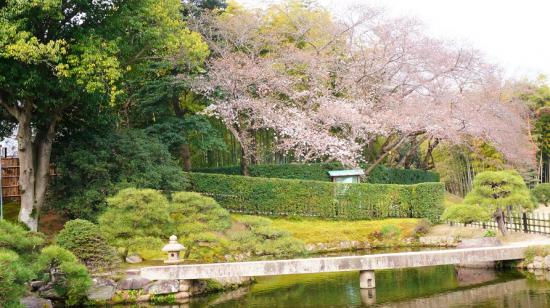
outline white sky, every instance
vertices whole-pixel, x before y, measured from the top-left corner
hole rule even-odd
[[[350,6],[365,4],[385,7],[390,15],[415,17],[426,24],[428,32],[436,37],[461,42],[480,50],[485,54],[487,61],[501,65],[507,77],[535,79],[539,74],[544,74],[550,77],[550,0],[317,0],[320,4],[334,12],[335,15],[340,15]],[[277,0],[237,0],[248,6],[262,6],[267,3],[280,2]]]

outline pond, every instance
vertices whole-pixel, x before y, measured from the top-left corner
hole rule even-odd
[[[359,285],[359,274],[354,272],[295,275],[257,278],[257,283],[249,287],[218,294],[195,298],[186,307],[341,307],[361,307],[365,306],[384,307],[418,307],[422,308],[441,307],[550,307],[550,283],[542,276],[537,277],[510,269],[498,271],[493,270],[456,268],[452,265],[399,270],[376,271],[376,290],[360,290]],[[549,273],[546,278],[550,279]]]

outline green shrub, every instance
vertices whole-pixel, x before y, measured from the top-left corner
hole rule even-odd
[[[483,236],[484,237],[496,237],[496,232],[493,230],[486,230]]]
[[[23,263],[15,252],[3,249],[0,249],[0,307],[18,307],[20,297],[25,294],[26,289],[24,284],[31,279],[33,275],[32,271]]]
[[[170,216],[170,208],[167,198],[158,191],[150,189],[138,189],[130,188],[119,191],[115,196],[108,199],[108,208],[99,218],[99,226],[102,233],[106,238],[110,244],[120,249],[122,256],[126,257],[129,251],[135,251],[136,247],[134,247],[141,239],[150,237],[166,240],[170,235],[172,220]]]
[[[0,248],[12,250],[18,253],[27,255],[38,249],[44,242],[44,238],[41,234],[25,230],[25,228],[20,225],[6,221],[7,220],[0,220]]]
[[[550,202],[550,183],[541,183],[543,184],[539,184],[532,189],[532,194],[535,198],[537,202],[544,204],[547,207]]]
[[[422,219],[415,227],[412,235],[417,238],[421,236],[425,235],[429,232],[431,225],[431,224],[428,220],[424,219]]]
[[[260,177],[290,179],[312,180],[321,181],[331,181],[327,171],[347,169],[339,163],[316,163],[302,164],[294,163],[292,164],[266,165],[251,165],[249,169],[250,175],[254,177]],[[413,184],[427,182],[439,182],[439,175],[433,172],[415,169],[403,169],[391,168],[380,165],[374,168],[366,179],[367,183],[390,184]],[[241,175],[240,166],[227,166],[229,167],[205,168],[198,168],[193,170],[194,172],[233,175]],[[365,169],[368,165],[362,165]]]
[[[216,245],[220,237],[215,233],[224,231],[231,227],[231,218],[228,211],[221,207],[214,199],[192,192],[177,192],[172,195],[172,200],[170,204],[170,215],[173,221],[174,227],[173,234],[178,235],[180,242],[186,246],[185,254],[185,258],[188,258],[192,252],[195,254],[194,258],[202,259],[204,256],[204,251],[201,247]]]
[[[489,221],[492,218],[488,211],[480,206],[476,205],[462,204],[455,204],[457,205],[452,205],[446,208],[441,217],[441,221],[449,221],[468,224],[475,222]]]
[[[213,174],[189,173],[191,184],[194,191],[211,195],[226,209],[233,212],[257,215],[271,215],[355,219],[366,219],[396,217],[409,217],[426,218],[431,221],[437,221],[441,215],[444,193],[444,187],[442,183],[426,183],[411,185],[383,184],[340,184],[329,182],[248,177]]]
[[[235,255],[246,253],[250,253],[252,256],[261,257],[269,256],[277,258],[283,258],[306,254],[305,244],[301,241],[293,237],[288,232],[274,228],[270,219],[252,216],[242,216],[237,219],[237,223],[245,227],[237,231],[232,232],[228,234],[230,241],[230,250]]]
[[[381,228],[380,233],[381,233],[383,238],[390,239],[398,239],[401,234],[401,229],[398,227],[394,225],[386,225]]]
[[[57,236],[56,241],[58,245],[70,251],[83,263],[91,270],[110,269],[117,263],[118,259],[115,249],[107,243],[105,239],[101,234],[98,226],[93,223],[86,220],[76,219],[67,222],[64,227]]]
[[[550,255],[550,246],[528,246],[524,253],[525,260],[528,264],[529,263],[533,262],[535,256],[545,257],[549,255]]]
[[[158,260],[166,258],[166,253],[162,251],[163,246],[167,244],[167,240],[163,237],[164,238],[152,237],[133,237],[128,243],[128,248],[127,255],[136,255],[140,256],[143,260]]]
[[[78,259],[69,251],[56,245],[52,245],[42,249],[41,253],[34,265],[35,270],[39,275],[39,279],[48,283],[54,283],[54,288],[58,294],[66,299],[66,304],[71,305],[75,305],[83,302],[86,297],[86,293],[91,285],[91,279],[84,265],[78,262]]]

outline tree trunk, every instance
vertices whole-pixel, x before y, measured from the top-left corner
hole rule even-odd
[[[21,112],[19,119],[19,125],[17,133],[19,164],[19,184],[21,205],[18,219],[33,231],[37,231],[38,223],[38,214],[34,207],[35,203],[34,191],[35,183],[34,152],[32,141],[32,131],[30,119],[30,113]]]
[[[188,172],[191,171],[192,168],[191,155],[189,144],[182,144],[180,148],[181,157],[183,162],[183,167],[184,171]]]
[[[368,176],[372,170],[382,162],[391,152],[392,151],[398,148],[407,138],[407,136],[403,136],[388,147],[387,146],[388,150],[384,151],[383,152],[374,162],[369,164],[368,168],[363,172],[365,172],[365,176]]]
[[[18,118],[19,124],[17,135],[18,143],[18,150],[20,169],[19,183],[21,198],[21,205],[18,220],[27,225],[31,231],[37,231],[38,227],[38,219],[40,211],[44,202],[49,179],[49,170],[52,146],[57,120],[55,119],[48,125],[46,129],[38,129],[34,137],[31,125],[31,112],[27,110],[21,112]]]
[[[499,230],[501,231],[502,235],[506,236],[507,234],[507,228],[505,222],[504,212],[500,208],[496,210],[495,217]]]
[[[192,167],[190,145],[187,143],[180,146],[180,153],[183,164],[183,170],[187,172],[191,171]],[[186,109],[181,107],[178,93],[174,93],[172,97],[172,104],[176,117],[181,118],[179,119],[184,119],[187,113]],[[189,140],[186,141],[189,142]]]
[[[241,159],[240,164],[241,168],[241,172],[243,176],[250,176],[249,167],[250,163],[250,159],[249,155],[243,146],[242,148],[241,146]]]

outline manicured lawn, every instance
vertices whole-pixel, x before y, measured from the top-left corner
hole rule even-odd
[[[346,221],[341,221],[314,219],[302,219],[272,218],[274,228],[285,230],[293,234],[293,236],[307,243],[323,243],[345,241],[365,241],[368,235],[375,231],[380,231],[385,225],[394,225],[402,229],[401,236],[410,236],[420,219],[401,218],[378,220]]]

